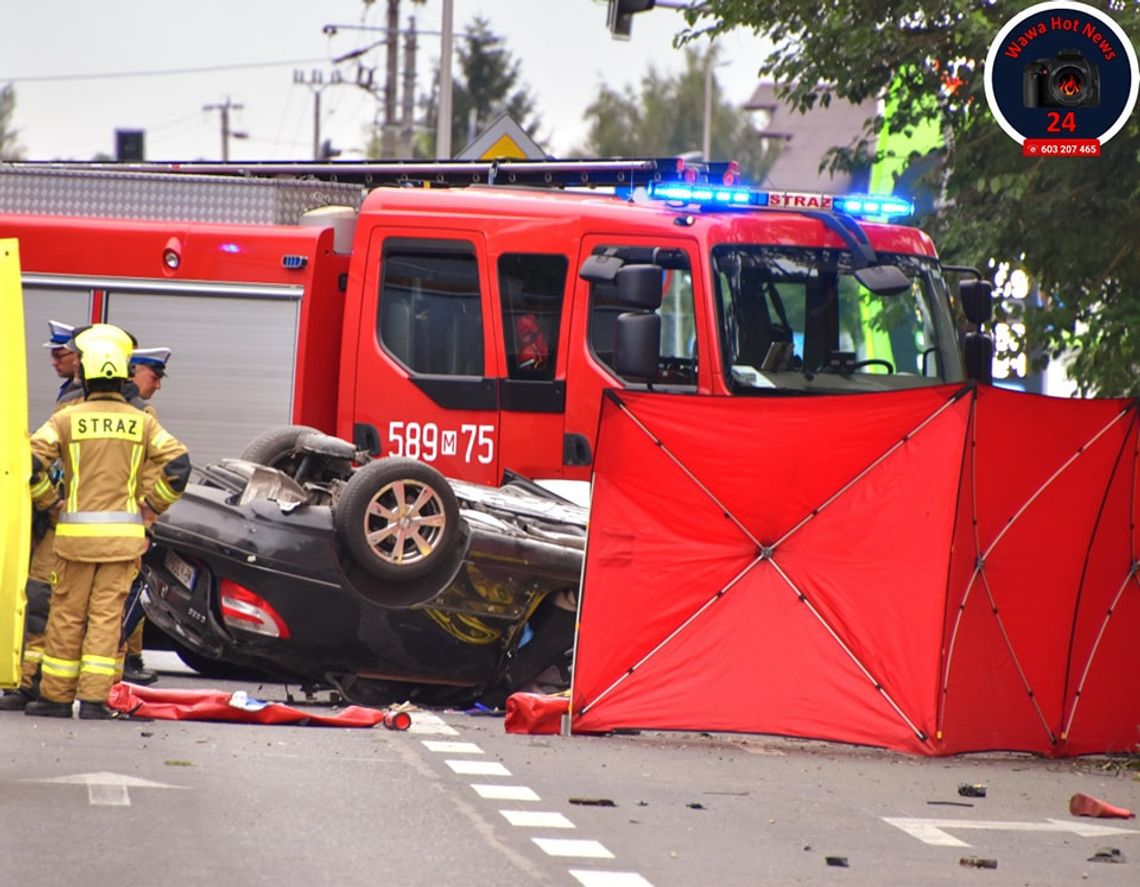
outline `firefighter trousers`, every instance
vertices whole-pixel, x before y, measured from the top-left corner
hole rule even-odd
[[[56,580],[54,545],[54,528],[48,528],[44,536],[34,543],[30,560],[26,590],[26,609],[24,646],[21,667],[20,689],[32,690],[42,661],[45,638],[46,624],[49,612],[51,589]]]
[[[122,663],[119,653],[123,604],[138,569],[138,559],[97,563],[80,562],[58,559],[58,581],[53,592],[42,665],[41,698],[54,702],[71,702],[77,697],[84,701],[105,702],[117,673],[121,673]]]

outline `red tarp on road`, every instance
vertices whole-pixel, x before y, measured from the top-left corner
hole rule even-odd
[[[830,397],[742,399],[623,392],[605,400],[598,445],[572,701],[574,732],[600,732],[620,727],[772,733],[874,745],[933,756],[996,748],[1059,755],[1135,750],[1140,722],[1140,456],[1136,402],[1129,400],[1062,400],[981,387],[947,386],[884,394]]]
[[[385,712],[352,704],[336,714],[325,715],[311,713],[280,703],[264,702],[250,698],[244,692],[232,693],[223,691],[190,689],[184,690],[155,689],[119,681],[112,687],[108,701],[109,707],[143,718],[179,720],[218,721],[275,725],[373,727],[382,722]]]

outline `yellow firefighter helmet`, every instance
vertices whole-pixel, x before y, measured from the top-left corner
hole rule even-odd
[[[126,380],[129,376],[129,366],[131,354],[137,343],[133,336],[115,325],[98,323],[77,330],[73,339],[75,350],[79,353],[81,374],[85,380],[104,379],[117,379]]]

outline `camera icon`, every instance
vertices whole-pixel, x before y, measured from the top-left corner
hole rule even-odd
[[[1100,102],[1100,84],[1099,69],[1095,64],[1088,62],[1078,50],[1061,50],[1054,59],[1040,59],[1027,63],[1023,70],[1023,105],[1027,108],[1055,108],[1097,107]]]

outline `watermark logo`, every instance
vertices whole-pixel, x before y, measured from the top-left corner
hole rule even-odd
[[[1098,156],[1101,147],[1122,128],[1136,106],[1140,82],[1136,52],[1125,31],[1104,12],[1082,3],[1049,1],[1026,8],[1008,21],[991,44],[985,65],[985,87],[988,104],[1000,127],[1021,146],[1026,156]]]

